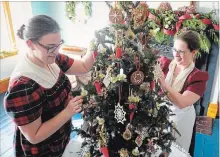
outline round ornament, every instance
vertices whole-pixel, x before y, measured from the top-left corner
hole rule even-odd
[[[121,11],[119,9],[115,8],[113,10],[112,8],[109,14],[109,20],[113,23],[122,23],[123,21],[123,15]]]
[[[144,79],[144,73],[141,71],[135,71],[131,76],[131,81],[133,85],[139,85],[143,83]]]

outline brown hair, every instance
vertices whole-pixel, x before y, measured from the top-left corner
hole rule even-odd
[[[26,40],[39,41],[41,37],[50,33],[55,33],[60,32],[60,28],[58,24],[55,20],[50,17],[46,15],[39,15],[32,17],[28,22],[28,24],[26,25],[23,24],[17,32],[17,36],[21,39]]]
[[[198,50],[200,47],[200,41],[198,35],[198,33],[193,31],[188,31],[183,33],[182,33],[177,36],[176,36],[175,40],[178,39],[183,41],[187,44],[188,48],[191,52],[194,50]]]

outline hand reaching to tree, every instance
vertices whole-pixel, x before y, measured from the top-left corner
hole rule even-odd
[[[73,96],[69,96],[68,101],[68,103],[65,109],[70,116],[72,116],[77,113],[78,113],[82,110],[81,105],[82,107],[82,103],[83,101],[82,96],[78,96],[74,97]]]

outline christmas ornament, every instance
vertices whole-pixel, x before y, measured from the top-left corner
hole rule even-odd
[[[113,8],[112,10],[111,8],[109,15],[109,19],[112,23],[119,24],[123,22],[123,16],[122,12],[118,9],[117,8]]]
[[[99,126],[100,125],[104,125],[105,120],[102,118],[98,117],[96,118],[98,121]]]
[[[109,157],[108,147],[101,147],[100,150],[104,156],[105,157]]]
[[[139,71],[140,67],[140,60],[138,56],[137,59],[138,57],[138,62],[136,58],[135,60],[136,61],[134,61],[136,65],[137,71],[134,72],[131,76],[131,81],[133,85],[140,85],[144,80],[144,73],[141,71]]]
[[[136,108],[138,108],[133,104],[129,104],[129,109],[131,110],[135,110],[133,111],[131,112],[129,117],[130,119],[130,123],[132,121],[134,114]]]
[[[147,147],[148,152],[152,152],[151,153],[155,152],[154,144],[152,139],[151,138],[148,142]]]
[[[160,13],[164,13],[166,11],[172,10],[172,8],[169,2],[163,2],[159,5],[158,10]]]
[[[123,134],[123,138],[128,141],[129,140],[131,139],[132,135],[131,130],[130,132],[129,128],[126,128],[125,132]]]
[[[152,81],[151,80],[150,85],[151,90],[155,90],[155,83],[156,82]]]
[[[123,110],[123,106],[119,105],[121,104],[119,102],[115,107],[115,112],[114,110],[115,115],[115,119],[116,119],[118,123],[120,123],[124,124],[124,121],[126,121],[125,116],[126,112]]]
[[[120,157],[129,157],[129,155],[127,149],[122,148],[122,149],[119,150]]]
[[[84,97],[88,95],[88,91],[83,88],[81,90],[81,96]]]
[[[90,152],[88,152],[82,157],[91,157],[91,156]]]
[[[132,150],[132,154],[135,156],[139,156],[140,154],[139,149],[138,151],[138,147],[136,147],[136,148]]]
[[[148,15],[147,13],[147,9],[148,5],[147,7],[146,3],[140,3],[137,8],[132,9],[132,16],[134,23],[134,27],[135,29],[143,25]]]
[[[192,14],[196,13],[196,9],[195,6],[184,6],[179,8],[178,9],[178,10],[185,13],[186,14]]]
[[[91,157],[91,155],[89,151],[89,146],[92,146],[90,145],[86,145],[86,146],[80,149],[79,155],[83,157]]]
[[[128,101],[131,103],[137,103],[141,101],[139,100],[141,100],[139,96],[136,96],[132,95],[128,97]]]
[[[144,80],[144,73],[141,71],[135,71],[131,76],[131,81],[133,85],[140,85]]]
[[[141,136],[138,135],[135,140],[135,142],[139,148],[143,143],[143,141],[141,137]]]
[[[99,81],[95,81],[94,84],[98,95],[101,94],[101,83]]]
[[[111,82],[110,77],[107,73],[105,77],[103,80],[103,84],[104,84],[106,88],[110,85]]]
[[[141,129],[140,130],[136,130],[136,133],[139,134],[143,141],[146,137],[148,137],[149,136],[148,131],[148,127],[141,127]]]
[[[135,39],[135,35],[131,28],[132,27],[129,27],[125,34],[125,35],[127,39],[134,40]]]
[[[122,54],[122,48],[116,48],[116,58],[121,58]]]
[[[98,55],[98,52],[96,51],[94,51],[93,54],[93,58],[95,61]]]
[[[146,92],[149,92],[150,90],[150,83],[148,82],[143,82],[140,86],[140,90],[142,90]]]
[[[153,68],[154,68],[153,72],[154,76],[154,80],[157,82],[159,78],[160,78],[164,75],[162,75],[163,73],[160,66],[160,63],[159,62],[155,64]]]

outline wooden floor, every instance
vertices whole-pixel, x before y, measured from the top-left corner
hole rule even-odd
[[[9,116],[5,113],[3,104],[3,100],[4,94],[0,94],[0,137],[1,141],[0,154],[1,157],[13,157],[13,152],[12,148],[13,142],[14,130],[14,126],[10,119],[9,120]]]

